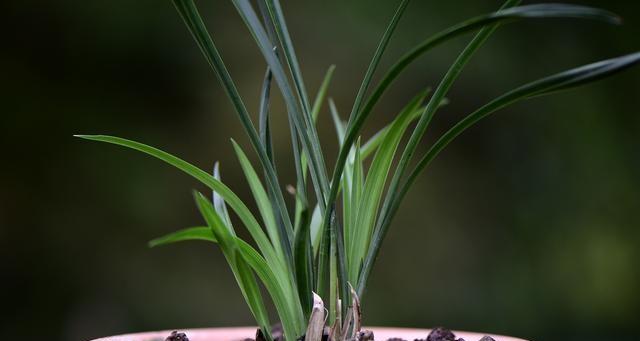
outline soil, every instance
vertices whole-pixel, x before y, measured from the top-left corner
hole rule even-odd
[[[433,329],[427,336],[425,339],[414,339],[414,341],[474,341],[472,340],[465,340],[461,338],[456,338],[455,334],[452,331],[441,327]],[[375,341],[375,337],[373,332],[369,330],[364,330],[358,333],[358,341]],[[173,331],[170,336],[167,337],[165,341],[190,341],[184,333],[178,333],[177,331]],[[279,326],[273,326],[272,335],[275,341],[280,341],[284,340],[282,328]],[[267,341],[260,329],[257,329],[255,339],[248,338],[243,341]],[[329,336],[328,329],[325,329],[322,341],[329,341]],[[484,336],[479,341],[495,341],[491,336]],[[388,338],[387,341],[410,341],[400,338]],[[303,336],[296,341],[304,341],[305,337]]]

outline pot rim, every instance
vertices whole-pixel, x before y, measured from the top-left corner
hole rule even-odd
[[[175,329],[186,334],[190,341],[241,341],[247,338],[254,338],[257,327],[226,327],[222,328]],[[376,339],[383,341],[393,337],[403,338],[409,340],[420,338],[426,338],[431,329],[411,328],[381,327],[366,327],[374,332]],[[94,341],[163,341],[173,330],[127,334],[95,339]],[[459,331],[453,331],[457,338],[462,338],[467,341],[478,341],[482,336],[489,335],[497,341],[527,341],[523,339],[495,334]]]

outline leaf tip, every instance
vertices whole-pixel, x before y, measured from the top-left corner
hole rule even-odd
[[[236,139],[231,138],[229,139],[232,144],[233,148],[237,150],[238,149],[240,148],[239,144],[234,140]]]

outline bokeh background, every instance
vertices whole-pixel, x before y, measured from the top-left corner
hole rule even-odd
[[[230,136],[249,146],[225,96],[169,1],[150,0],[72,1],[10,1],[2,1],[0,68],[2,166],[0,170],[0,266],[3,338],[27,340],[82,340],[119,333],[170,328],[245,325],[253,323],[220,252],[209,244],[195,242],[150,250],[144,244],[153,237],[201,222],[191,198],[191,189],[205,190],[190,178],[152,159],[127,150],[71,138],[76,133],[106,133],[135,139],[166,149],[206,169],[220,159],[224,180],[245,199],[251,198],[229,142]],[[373,275],[364,304],[366,324],[423,327],[438,326],[516,335],[533,340],[637,340],[640,311],[640,68],[568,93],[526,102],[505,110],[468,131],[432,164],[411,191],[395,221]],[[451,104],[440,112],[421,148],[466,113],[513,86],[571,67],[640,49],[640,2],[621,0],[584,0],[585,5],[602,6],[624,15],[625,25],[618,27],[589,22],[551,20],[511,24],[500,29],[470,63],[450,94]],[[283,1],[284,7],[311,94],[316,90],[327,67],[338,65],[330,93],[345,115],[375,47],[398,1]],[[255,110],[265,65],[229,1],[200,1],[199,5],[250,109]],[[498,8],[500,1],[459,0],[412,2],[383,61],[382,70],[413,45],[454,22]],[[409,98],[426,86],[435,84],[468,39],[467,35],[419,59],[384,98],[364,131],[368,135],[384,125]],[[274,108],[277,158],[284,165],[291,161],[281,100],[275,99]],[[325,106],[318,127],[331,164],[337,150],[331,121]],[[282,183],[293,182],[293,170],[283,166]]]

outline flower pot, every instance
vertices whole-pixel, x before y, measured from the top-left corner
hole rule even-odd
[[[179,331],[186,334],[190,341],[242,341],[246,339],[255,337],[256,327],[234,327],[232,328],[192,329]],[[373,331],[376,340],[385,341],[390,338],[400,338],[411,341],[415,339],[425,339],[431,330],[427,329],[391,328],[379,327],[366,328]],[[94,340],[95,341],[164,341],[171,333],[171,331],[160,331],[107,337]],[[462,338],[466,341],[478,341],[485,335],[489,335],[497,341],[525,341],[525,340],[512,337],[490,334],[454,331],[457,338]]]

